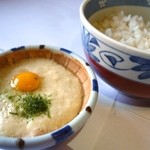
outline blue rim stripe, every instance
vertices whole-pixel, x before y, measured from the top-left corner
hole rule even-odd
[[[25,49],[25,46],[19,46],[21,47],[12,48],[11,51],[15,51],[23,49]]]
[[[60,50],[65,52],[69,54],[72,53],[71,51],[63,48],[60,48]]]
[[[74,133],[71,127],[69,125],[65,127],[58,131],[53,133],[52,136],[53,138],[56,142],[57,143],[64,141],[66,139]]]
[[[96,79],[94,79],[92,80],[93,84],[93,91],[99,92],[98,91],[98,83]]]

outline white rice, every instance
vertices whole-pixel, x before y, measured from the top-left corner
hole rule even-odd
[[[137,48],[141,50],[145,50],[150,53],[150,21],[146,23],[144,21],[142,16],[134,15],[128,14],[130,15],[125,15],[124,11],[121,11],[109,18],[106,18],[102,21],[98,21],[93,24],[96,28],[108,36],[120,42],[133,47]]]

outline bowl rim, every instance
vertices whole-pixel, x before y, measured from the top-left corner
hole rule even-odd
[[[137,48],[124,44],[116,40],[109,37],[103,33],[101,32],[92,25],[85,16],[85,15],[84,11],[86,7],[91,1],[92,0],[83,0],[80,6],[79,11],[81,23],[86,29],[89,32],[99,40],[99,37],[103,37],[104,41],[109,41],[109,43],[114,45],[116,45],[112,47],[114,48],[116,46],[121,48],[119,49],[120,48],[116,48],[120,50],[118,51],[124,51],[124,50],[129,53],[135,53],[140,56],[141,56],[141,54],[146,57],[150,56],[150,53],[148,52],[146,52]],[[139,5],[138,7],[140,7]]]
[[[91,67],[86,61],[86,60],[74,52],[64,48],[53,46],[47,45],[43,45],[46,47],[44,47],[47,51],[47,49],[55,53],[61,53],[65,55],[70,58],[72,58],[80,62],[87,72],[88,73],[91,84],[90,95],[86,104],[79,114],[68,123],[62,127],[51,132],[38,136],[32,137],[28,137],[22,138],[25,142],[26,143],[24,148],[39,148],[42,144],[43,143],[46,147],[50,147],[58,143],[57,142],[57,141],[53,139],[52,134],[53,134],[68,126],[69,126],[72,128],[74,134],[75,133],[80,129],[81,129],[91,115],[89,112],[88,114],[86,108],[90,105],[92,112],[97,102],[98,94],[98,84],[97,79],[95,73]],[[19,138],[8,137],[4,136],[0,136],[0,147],[3,148],[17,148],[16,143],[16,142]],[[23,51],[29,48],[40,48],[38,47],[42,45],[30,45],[13,48],[2,52],[1,54],[0,52],[0,56],[3,56],[7,54],[12,53],[17,50],[19,50],[23,48]],[[66,138],[66,139],[72,135],[71,133],[71,135]]]

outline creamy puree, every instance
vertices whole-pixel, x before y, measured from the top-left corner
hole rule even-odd
[[[72,73],[68,70],[63,67],[52,60],[41,58],[33,58],[24,60],[16,64],[8,66],[4,68],[0,69],[0,91],[6,88],[12,90],[10,86],[10,82],[13,76],[14,76],[20,72],[25,71],[30,71],[35,73],[40,76],[41,82],[40,87],[34,93],[40,93],[44,94],[51,95],[50,117],[46,115],[42,115],[34,118],[35,119],[28,119],[20,117],[9,113],[13,110],[13,106],[7,98],[3,99],[4,100],[0,99],[0,135],[14,137],[30,137],[40,135],[54,130],[64,125],[73,119],[79,112],[81,108],[83,97],[82,87],[80,82],[78,78]]]

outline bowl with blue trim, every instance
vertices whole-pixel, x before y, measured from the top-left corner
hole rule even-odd
[[[128,17],[134,16],[138,16],[142,18],[145,22],[149,22],[150,12],[150,2],[147,0],[126,0],[120,1],[116,0],[110,1],[112,0],[84,0],[80,7],[80,13],[81,27],[83,48],[87,59],[98,75],[107,83],[127,96],[150,99],[150,93],[149,91],[150,87],[150,53],[149,49],[143,48],[143,49],[139,46],[135,47],[124,42],[124,43],[110,36],[103,31],[103,29],[108,29],[107,32],[112,33],[113,29],[110,30],[110,26],[114,24],[119,27],[123,26],[118,22],[115,24],[117,18],[113,18],[117,14],[122,12]],[[118,36],[125,34],[125,32],[118,31]],[[131,36],[127,36],[127,41],[131,43]],[[95,25],[98,21],[101,26],[100,29]],[[143,40],[141,35],[141,39],[136,43],[139,44]],[[134,30],[139,27],[136,26],[132,29]],[[115,19],[111,21],[113,22],[109,22],[111,18]],[[140,44],[143,46],[145,43]],[[109,27],[109,23],[113,23],[110,25]],[[147,31],[149,29],[143,29]],[[147,36],[149,34],[146,32]],[[121,30],[124,31],[124,28]],[[149,43],[148,41],[145,42]]]
[[[3,149],[16,149],[14,150],[21,149],[44,149],[50,147],[51,147],[67,140],[73,135],[79,131],[85,124],[92,113],[96,104],[98,95],[98,87],[97,80],[95,74],[89,64],[82,58],[78,55],[71,51],[63,48],[54,47],[45,45],[33,45],[31,46],[23,46],[10,49],[11,50],[3,51],[0,55],[0,66],[3,67],[10,65],[15,64],[25,59],[32,58],[43,58],[50,59],[56,62],[73,73],[79,80],[82,86],[83,90],[83,98],[80,111],[78,113],[73,119],[64,125],[60,127],[59,128],[44,134],[35,136],[33,137],[11,137],[3,135],[0,135],[0,148]],[[2,111],[3,110],[0,110],[0,115]]]

